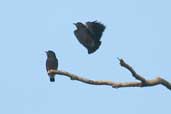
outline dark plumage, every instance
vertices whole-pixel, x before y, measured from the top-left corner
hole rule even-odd
[[[105,26],[102,24],[96,21],[92,21],[94,22],[86,22],[86,24],[88,28],[89,31],[93,34],[96,39],[96,40],[100,40],[101,37],[104,30],[105,30]]]
[[[54,52],[50,50],[46,52],[47,56],[46,64],[46,68],[47,72],[50,70],[57,70],[58,66],[58,61]],[[49,74],[48,74],[50,78],[50,81],[53,82],[55,81],[55,76],[54,78],[55,74],[51,73]]]
[[[102,24],[96,21],[92,21],[94,22],[86,22],[86,25],[82,24],[84,23],[79,22],[75,23],[75,25],[77,28],[74,32],[75,35],[78,40],[83,46],[87,48],[88,52],[88,54],[90,54],[94,52],[98,49],[101,44],[101,41],[100,40],[103,33],[105,29],[105,26]]]

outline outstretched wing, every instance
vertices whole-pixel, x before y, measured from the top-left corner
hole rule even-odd
[[[82,45],[88,49],[94,46],[94,38],[93,40],[90,33],[87,29],[84,29],[80,30],[76,30],[75,29],[74,34],[78,40]]]
[[[99,41],[105,29],[105,26],[99,22],[95,21],[91,22],[86,22],[87,27],[90,32],[94,35],[95,40]]]
[[[76,25],[77,29],[74,32],[74,34],[79,42],[86,48],[87,48],[88,52],[88,54],[90,54],[94,52],[98,49],[101,44],[100,38],[102,34],[102,30],[103,32],[105,27],[102,27],[103,25],[99,23],[95,22],[87,22],[88,24],[86,26],[83,24],[79,22],[80,23],[76,23]],[[89,29],[88,27],[89,24]]]

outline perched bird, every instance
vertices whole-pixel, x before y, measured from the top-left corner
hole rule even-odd
[[[58,66],[58,59],[56,57],[55,53],[52,51],[50,50],[46,52],[47,56],[46,64],[46,68],[47,72],[50,70],[57,70]],[[54,78],[55,74],[53,73],[48,73],[48,74],[50,78],[50,82],[55,82],[55,76]]]
[[[87,48],[88,52],[88,54],[90,54],[94,52],[98,49],[101,44],[101,41],[100,40],[105,29],[105,26],[102,24],[96,21],[92,21],[94,22],[86,22],[86,24],[84,24],[80,22],[74,23],[77,28],[78,29],[74,30],[74,33],[79,42],[86,48]]]

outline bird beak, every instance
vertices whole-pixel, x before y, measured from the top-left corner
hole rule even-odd
[[[76,27],[76,23],[72,23],[75,25]]]
[[[47,51],[44,52],[47,53]]]

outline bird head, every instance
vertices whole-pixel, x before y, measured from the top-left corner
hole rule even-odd
[[[79,22],[75,23],[72,23],[78,28],[86,27],[85,26],[83,23]]]
[[[56,57],[55,52],[51,51],[53,50],[47,50],[49,51],[45,51],[47,55],[47,57]]]

